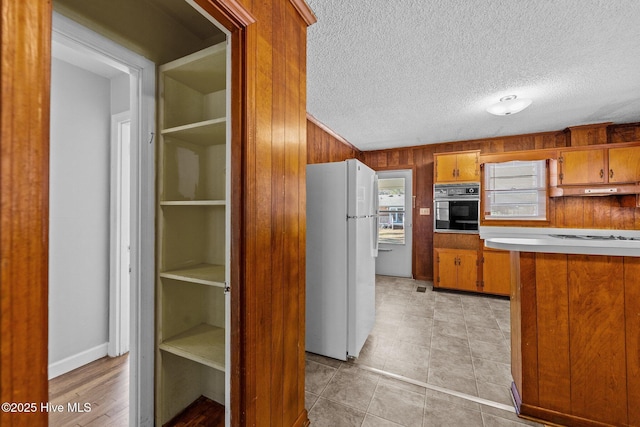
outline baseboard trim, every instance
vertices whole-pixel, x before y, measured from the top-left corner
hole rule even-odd
[[[51,379],[71,371],[103,357],[107,355],[108,343],[104,343],[89,349],[48,365],[48,379]]]

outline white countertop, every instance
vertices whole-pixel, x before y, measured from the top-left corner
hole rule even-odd
[[[492,248],[507,250],[511,251],[580,254],[640,257],[640,231],[636,230],[590,229],[562,228],[513,227],[481,226],[479,232],[481,238],[485,240],[485,245]]]

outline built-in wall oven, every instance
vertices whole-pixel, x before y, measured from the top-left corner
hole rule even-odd
[[[478,183],[468,183],[464,184],[434,184],[434,232],[442,232],[478,233],[479,219],[480,187]]]

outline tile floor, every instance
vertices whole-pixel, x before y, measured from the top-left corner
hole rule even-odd
[[[517,418],[514,412],[509,390],[511,384],[509,334],[509,303],[507,299],[441,291],[432,292],[432,283],[378,275],[376,286],[376,324],[357,360],[345,362],[308,353],[306,372],[306,405],[312,425],[334,427],[363,426],[452,426],[471,427],[508,426],[519,427],[540,425]],[[416,292],[419,285],[427,288],[425,293]],[[384,375],[381,370],[400,377]]]

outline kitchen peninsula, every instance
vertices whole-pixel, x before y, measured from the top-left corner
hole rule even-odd
[[[518,412],[521,416],[569,426],[640,426],[640,295],[640,230],[504,227],[481,227],[480,234],[486,246],[511,251],[511,325],[513,393]]]

